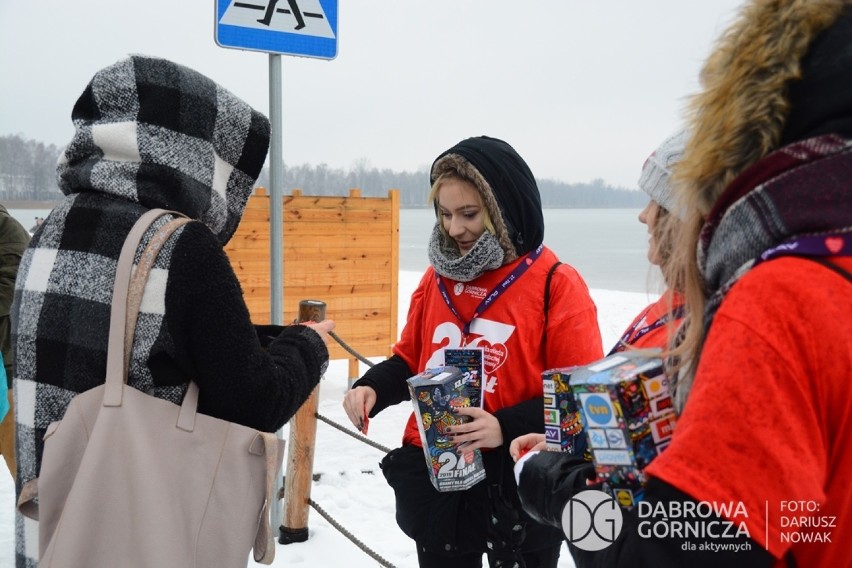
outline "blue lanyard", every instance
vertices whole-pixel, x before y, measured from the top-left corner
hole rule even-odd
[[[456,309],[453,304],[450,296],[441,276],[436,275],[436,282],[440,292],[446,304],[450,310],[463,325],[463,332],[465,336],[469,334],[472,321],[483,314],[504,292],[526,272],[539,257],[543,250],[544,246],[542,243],[539,247],[524,257],[506,278],[486,295],[477,307],[470,321],[465,322]]]

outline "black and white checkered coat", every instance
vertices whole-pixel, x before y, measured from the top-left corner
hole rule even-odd
[[[133,349],[128,382],[136,388],[179,403],[190,377],[200,385],[200,412],[268,431],[279,429],[311,393],[327,364],[328,353],[318,334],[304,326],[289,326],[264,350],[251,323],[238,281],[222,248],[235,231],[265,158],[269,140],[269,122],[265,117],[203,75],[165,60],[132,56],[97,73],[75,105],[72,116],[77,131],[58,165],[59,184],[66,197],[50,214],[24,254],[18,274],[12,318],[17,357],[15,384],[18,468],[17,488],[38,475],[43,447],[42,436],[50,423],[61,418],[72,396],[104,382],[109,316],[117,258],[130,227],[146,210],[156,207],[177,210],[196,220],[178,230],[160,254],[145,289]],[[37,559],[37,524],[17,516],[17,566],[35,567]]]

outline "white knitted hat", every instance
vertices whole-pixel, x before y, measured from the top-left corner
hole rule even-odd
[[[688,134],[686,130],[680,130],[665,140],[645,161],[638,183],[640,188],[648,194],[651,199],[670,212],[675,212],[676,201],[670,183],[671,169],[682,157]]]

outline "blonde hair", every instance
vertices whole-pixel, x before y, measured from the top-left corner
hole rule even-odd
[[[660,260],[660,267],[665,277],[666,273],[666,268],[671,259],[673,250],[682,230],[681,223],[679,219],[663,206],[658,204],[655,212],[654,225],[652,232],[656,247],[655,253]]]
[[[436,178],[432,185],[427,199],[427,203],[431,204],[434,208],[438,225],[443,235],[448,238],[450,242],[454,242],[449,236],[444,227],[440,211],[438,199],[438,193],[442,184],[449,180],[456,180],[468,183],[476,189],[477,198],[483,217],[483,222],[486,230],[492,234],[496,234],[495,227],[479,189],[469,180],[452,172],[448,172],[440,175]]]

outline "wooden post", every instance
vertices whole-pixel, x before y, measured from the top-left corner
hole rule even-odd
[[[309,397],[291,420],[290,425],[289,447],[284,488],[284,497],[285,507],[283,521],[280,530],[279,543],[284,544],[307,541],[308,537],[308,518],[317,424],[316,415],[318,407],[319,386],[317,386]],[[299,304],[298,322],[312,321],[319,322],[326,318],[326,306],[324,302],[313,300],[302,300]]]

